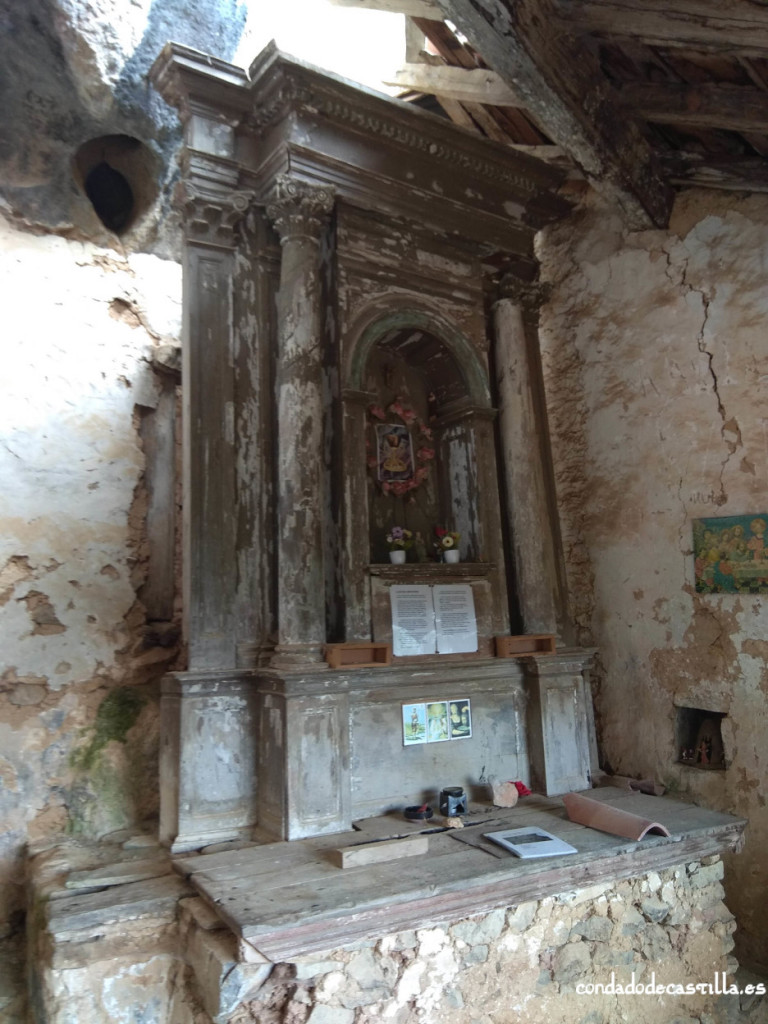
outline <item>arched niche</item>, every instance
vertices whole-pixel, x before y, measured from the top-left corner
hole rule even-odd
[[[359,331],[351,348],[345,376],[343,457],[346,511],[344,533],[347,638],[357,638],[371,634],[368,575],[378,564],[388,562],[387,534],[393,525],[403,526],[420,535],[429,563],[435,565],[434,528],[438,525],[459,533],[462,564],[497,563],[502,560],[492,409],[486,367],[477,347],[452,323],[435,311],[410,307],[376,314]],[[411,568],[420,555],[416,546],[407,555]]]

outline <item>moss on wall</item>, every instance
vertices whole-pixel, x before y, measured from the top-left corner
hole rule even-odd
[[[125,743],[128,732],[136,722],[143,706],[147,702],[134,690],[128,687],[118,687],[107,694],[98,709],[94,724],[91,728],[91,738],[85,746],[73,751],[71,759],[73,768],[85,772],[92,772],[99,754],[110,741]]]

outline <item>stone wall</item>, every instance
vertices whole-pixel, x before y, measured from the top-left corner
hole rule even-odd
[[[723,902],[723,863],[715,856],[642,877],[578,890],[444,925],[389,935],[288,963],[242,962],[235,938],[204,900],[186,891],[162,853],[153,853],[135,836],[123,849],[60,847],[39,856],[31,864],[33,907],[32,946],[37,950],[36,1019],[56,1024],[87,1020],[91,1024],[137,1021],[156,1024],[360,1024],[389,1019],[394,1024],[495,1024],[548,1021],[552,1024],[610,1024],[628,1019],[642,1024],[756,1022],[762,1005],[733,994],[722,995],[734,981],[733,918]],[[625,993],[615,987],[633,984],[637,986],[707,986],[701,990]],[[100,881],[115,887],[88,897],[65,887]],[[102,863],[97,877],[82,868]],[[612,985],[607,992],[590,987]]]
[[[768,391],[766,256],[768,249],[768,197],[739,197],[708,191],[679,196],[669,230],[627,234],[616,214],[589,198],[574,218],[545,232],[538,247],[552,292],[542,316],[543,361],[569,592],[581,644],[596,644],[600,653],[595,677],[599,734],[605,766],[621,774],[656,777],[674,794],[751,819],[744,854],[728,861],[726,881],[729,903],[739,922],[739,955],[761,964],[768,964],[768,930],[763,909],[768,876],[766,697],[768,690],[768,607],[759,595],[707,595],[695,593],[691,519],[768,511],[765,398]],[[722,726],[728,770],[708,772],[676,763],[675,705],[726,713]]]

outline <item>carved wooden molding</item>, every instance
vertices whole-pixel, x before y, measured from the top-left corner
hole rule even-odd
[[[267,214],[281,238],[282,245],[292,239],[300,238],[317,241],[324,226],[333,208],[335,196],[332,188],[310,185],[286,174],[277,175],[272,201],[267,206]]]
[[[188,240],[193,243],[209,245],[221,248],[234,248],[237,241],[236,233],[239,222],[243,219],[254,201],[254,193],[247,191],[239,191],[217,195],[206,194],[189,182],[184,182],[177,195],[177,201],[182,211]]]
[[[497,161],[470,152],[459,146],[425,134],[423,130],[407,125],[394,114],[390,116],[369,110],[358,103],[349,102],[340,95],[309,88],[296,80],[285,80],[248,119],[248,124],[260,130],[272,124],[287,114],[290,109],[310,108],[316,114],[321,114],[333,122],[343,124],[387,142],[391,142],[473,174],[475,176],[528,195],[534,195],[541,191],[543,183],[535,177],[527,175],[517,168],[510,168],[509,161]]]

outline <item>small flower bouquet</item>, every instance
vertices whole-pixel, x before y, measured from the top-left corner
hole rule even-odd
[[[407,550],[411,548],[413,544],[413,531],[399,526],[394,526],[386,536],[386,540],[389,546],[389,551]]]
[[[434,531],[437,539],[434,544],[439,557],[446,551],[458,548],[460,537],[460,533],[450,531],[440,526],[436,526]]]
[[[460,555],[458,547],[460,539],[460,534],[454,531],[450,531],[441,526],[436,526],[434,530],[437,539],[434,543],[437,560],[448,563],[457,563],[460,559]]]

